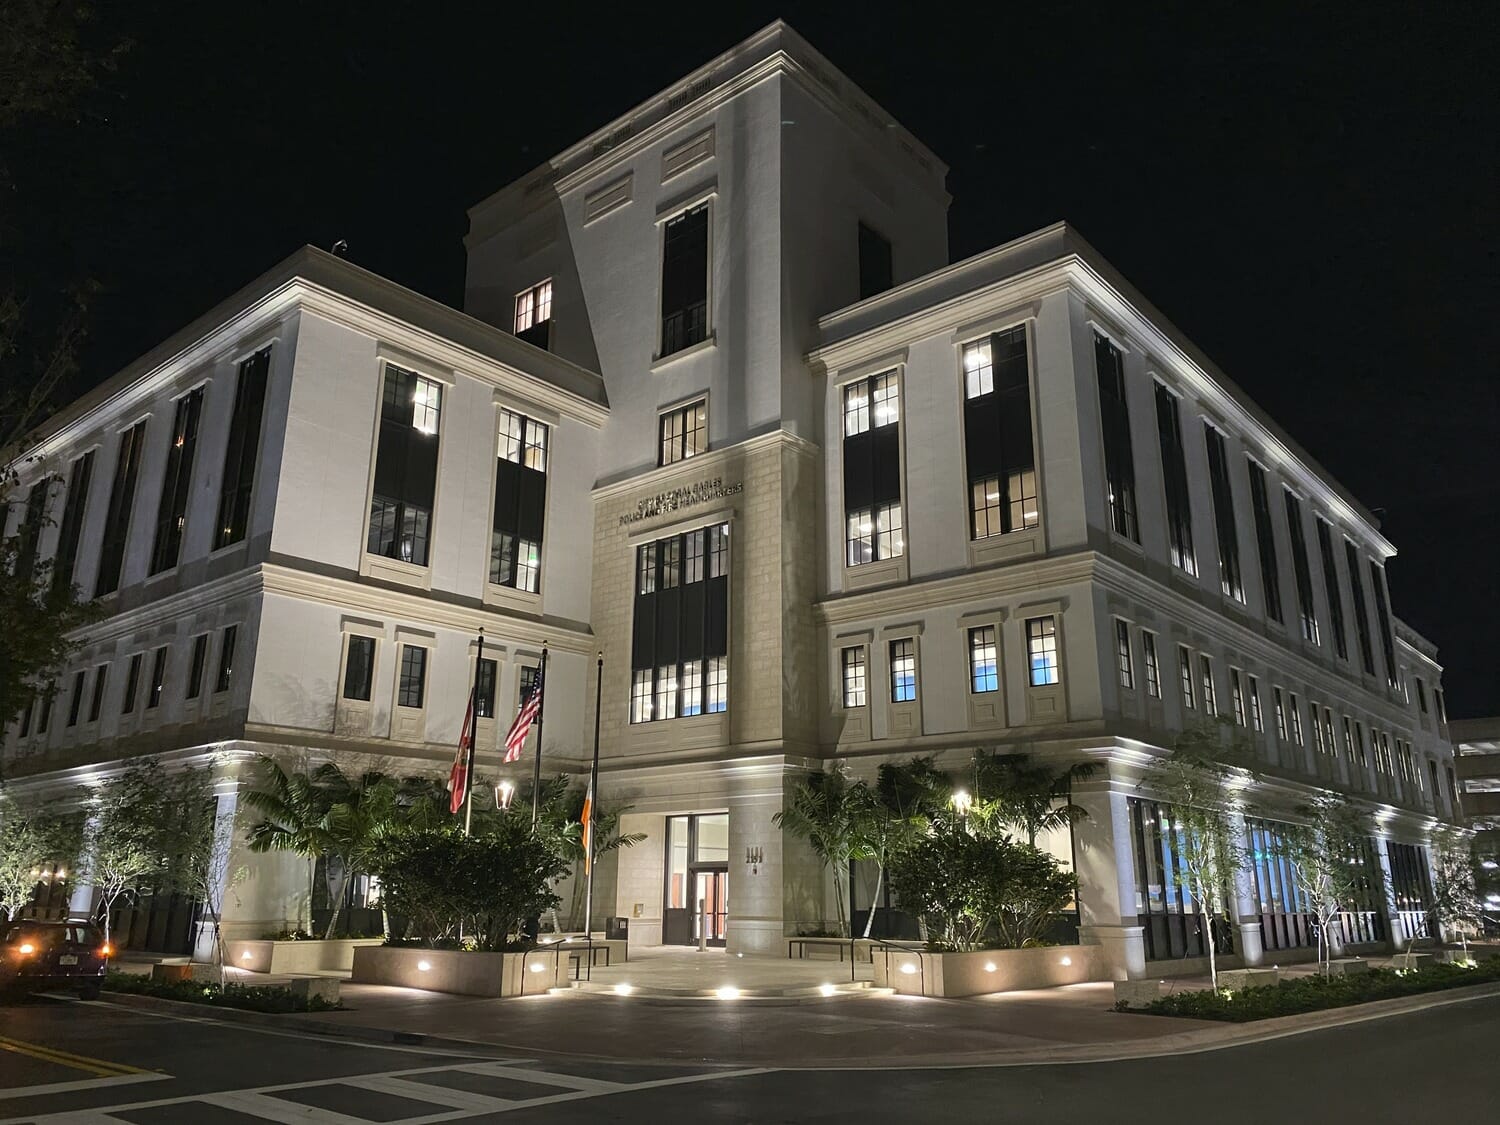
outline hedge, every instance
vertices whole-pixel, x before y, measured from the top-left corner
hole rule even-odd
[[[177,1001],[271,1013],[334,1011],[342,1006],[315,996],[309,1001],[286,988],[274,986],[229,984],[223,987],[215,983],[188,980],[164,981],[126,973],[111,972],[107,975],[103,986],[106,991],[148,996]]]

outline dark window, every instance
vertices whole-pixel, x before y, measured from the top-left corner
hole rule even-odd
[[[1395,659],[1392,628],[1388,604],[1383,568],[1372,560],[1368,563],[1372,590],[1375,601],[1377,618],[1381,637],[1382,649],[1385,660],[1388,684],[1393,688],[1399,687],[1399,675]]]
[[[917,681],[917,672],[914,640],[908,638],[891,641],[889,645],[889,658],[891,682],[891,702],[896,703],[911,702],[916,699]]]
[[[1278,623],[1283,621],[1280,597],[1278,562],[1264,469],[1253,461],[1248,464],[1250,480],[1252,504],[1255,522],[1262,582],[1267,616]]]
[[[1365,598],[1357,551],[1353,543],[1346,539],[1344,543],[1346,564],[1350,580],[1356,636],[1360,652],[1362,667],[1366,673],[1374,675],[1373,653]]]
[[[630,715],[632,723],[719,712],[727,709],[727,666],[729,525],[721,524],[696,529],[637,547],[637,591],[635,595],[632,640],[632,689]]]
[[[859,299],[863,300],[892,288],[893,282],[892,249],[890,241],[862,222],[858,224],[859,290]]]
[[[1136,869],[1135,915],[1143,929],[1146,960],[1180,959],[1207,955],[1205,940],[1211,929],[1215,950],[1225,954],[1231,950],[1230,934],[1221,917],[1211,922],[1183,884],[1178,835],[1171,825],[1171,811],[1168,806],[1137,798],[1128,798],[1133,857]]]
[[[1298,598],[1300,623],[1303,638],[1315,644],[1320,643],[1320,633],[1315,608],[1308,553],[1306,548],[1300,503],[1296,496],[1289,491],[1284,491],[1284,497],[1286,514],[1291,542]]]
[[[1247,816],[1246,826],[1265,949],[1278,950],[1317,945],[1316,915],[1298,879],[1293,863],[1288,859],[1284,825]],[[1366,874],[1357,883],[1333,922],[1342,932],[1344,945],[1384,941],[1385,930],[1379,867],[1369,840],[1362,842],[1354,859]]]
[[[54,557],[52,579],[53,589],[59,591],[71,587],[91,479],[94,454],[92,450],[73,462],[69,475],[68,490],[63,513],[57,549]]]
[[[386,366],[367,547],[368,553],[421,566],[428,564],[430,524],[435,496],[439,446],[439,420],[442,391],[441,384],[394,365]]]
[[[1205,424],[1205,436],[1211,487],[1215,516],[1222,593],[1238,601],[1245,601],[1240,568],[1234,499],[1223,435],[1212,426]]]
[[[49,729],[51,713],[56,693],[56,686],[55,681],[49,681],[41,693],[41,702],[37,718],[37,729],[39,734],[47,734]]]
[[[201,634],[194,638],[191,654],[189,674],[186,692],[186,699],[197,699],[201,693],[207,653],[208,634]]]
[[[110,664],[102,664],[96,668],[88,720],[91,723],[99,720],[101,713]]]
[[[535,593],[539,589],[540,562],[545,514],[549,426],[507,409],[500,409],[489,582]]]
[[[29,584],[34,572],[40,534],[45,523],[48,494],[52,481],[51,477],[45,477],[33,484],[29,491],[24,514],[19,526],[14,575],[20,584]]]
[[[18,738],[23,739],[27,738],[30,733],[35,705],[35,698],[28,698],[22,710],[18,732]]]
[[[367,701],[371,699],[376,640],[367,636],[350,635],[348,643],[342,697],[350,700]]]
[[[1133,541],[1139,542],[1132,446],[1126,397],[1122,354],[1110,340],[1095,333],[1096,371],[1100,404],[1110,525],[1115,532]]]
[[[75,673],[69,704],[67,727],[73,727],[77,725],[81,713],[86,675],[85,670],[80,670]]]
[[[1433,692],[1435,706],[1439,723],[1447,724],[1447,718],[1443,690],[1435,688]]]
[[[115,592],[119,587],[126,544],[128,536],[146,427],[144,420],[120,435],[114,478],[101,541],[100,566],[95,591],[96,598]]]
[[[122,705],[122,714],[130,714],[135,708],[136,700],[142,664],[142,653],[135,653],[130,659]]]
[[[1129,625],[1125,620],[1115,619],[1115,635],[1117,670],[1120,685],[1123,689],[1134,690],[1134,673],[1129,632]]]
[[[1408,942],[1430,936],[1429,921],[1432,899],[1432,895],[1428,864],[1423,849],[1419,846],[1387,842],[1387,851],[1391,874],[1391,884],[1397,916],[1396,923],[1403,931],[1401,935]]]
[[[673,464],[705,452],[708,446],[708,434],[706,420],[706,401],[701,400],[664,413],[659,418],[659,449],[658,466]]]
[[[476,716],[482,718],[493,718],[495,714],[495,705],[497,674],[498,666],[496,661],[487,658],[483,658],[478,661],[476,680]]]
[[[1185,455],[1177,396],[1158,382],[1155,386],[1155,400],[1165,493],[1168,536],[1172,563],[1192,576],[1198,573],[1192,533],[1192,524]]]
[[[200,388],[178,399],[164,478],[153,547],[150,573],[155,574],[176,566],[179,558],[186,513],[191,487],[191,479],[204,391]]]
[[[165,675],[168,653],[168,646],[161,646],[155,650],[153,664],[146,705],[148,710],[157,708],[161,701],[164,689]]]
[[[219,665],[214,689],[216,694],[230,690],[238,629],[237,625],[229,625],[222,632]]]
[[[664,235],[661,300],[662,329],[660,355],[667,356],[707,339],[708,253],[708,203],[703,203],[666,222]]]
[[[235,397],[227,440],[213,548],[218,549],[240,541],[247,534],[251,502],[268,379],[271,348],[265,348],[239,364]]]
[[[971,538],[978,539],[1039,525],[1026,328],[1021,326],[966,344],[963,349],[965,456],[971,504]]]
[[[422,708],[424,699],[427,650],[421,646],[403,645],[401,654],[398,705],[409,708]]]
[[[515,334],[518,338],[544,350],[549,348],[550,342],[552,291],[552,281],[549,279],[517,295],[515,315]]]
[[[1330,525],[1320,518],[1315,520],[1326,594],[1330,613],[1330,627],[1337,655],[1341,659],[1348,659],[1348,652],[1342,598],[1336,566]]]
[[[904,526],[901,495],[900,437],[899,432],[900,409],[899,384],[895,372],[890,372],[847,384],[843,389],[843,481],[846,524],[846,563],[851,566],[904,555]]]

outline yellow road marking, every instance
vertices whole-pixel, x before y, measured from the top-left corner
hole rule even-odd
[[[75,1054],[57,1049],[0,1036],[0,1050],[7,1050],[24,1056],[105,1077],[153,1073],[146,1070],[127,1065]]]

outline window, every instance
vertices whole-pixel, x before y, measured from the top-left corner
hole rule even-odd
[[[843,454],[847,563],[851,566],[904,555],[899,429],[900,409],[899,384],[894,371],[848,384],[843,390]]]
[[[67,726],[71,728],[77,725],[81,712],[86,676],[85,670],[79,670],[75,674],[72,690],[70,696]]]
[[[1116,619],[1114,623],[1117,660],[1117,670],[1120,686],[1127,690],[1134,690],[1134,675],[1130,641],[1129,625],[1125,620]]]
[[[1229,680],[1231,691],[1232,717],[1235,724],[1244,728],[1247,724],[1247,711],[1240,670],[1233,668],[1229,668]]]
[[[1414,677],[1415,686],[1419,709],[1422,714],[1427,714],[1429,710],[1426,691],[1424,683],[1421,677]]]
[[[706,419],[706,399],[698,401],[664,413],[659,417],[659,466],[670,465],[705,452],[708,446],[708,433]]]
[[[1288,699],[1290,728],[1293,740],[1297,746],[1305,745],[1299,703],[1296,693],[1289,693]]]
[[[95,671],[93,690],[88,719],[90,723],[97,722],[100,718],[110,665],[106,663],[98,666]]]
[[[1349,575],[1355,623],[1355,632],[1361,658],[1361,664],[1365,673],[1373,675],[1375,670],[1367,610],[1357,551],[1353,543],[1346,539],[1344,543],[1346,568]]]
[[[244,539],[247,533],[258,449],[268,381],[271,348],[264,348],[239,364],[235,397],[226,447],[214,542],[214,548],[219,549]]]
[[[1326,521],[1318,517],[1316,525],[1323,575],[1330,616],[1330,627],[1337,655],[1341,659],[1348,659],[1347,639],[1345,632],[1343,606],[1332,542],[1331,527]]]
[[[29,490],[24,515],[17,529],[18,542],[15,553],[14,574],[22,583],[29,583],[33,575],[40,534],[47,521],[46,511],[48,495],[53,481],[52,477],[44,477],[34,483]]]
[[[1123,356],[1113,343],[1101,334],[1095,333],[1095,356],[1105,459],[1110,525],[1115,533],[1133,541],[1139,542],[1136,511],[1134,467],[1123,366]]]
[[[1160,667],[1155,634],[1145,630],[1141,633],[1147,696],[1160,699],[1162,694]]]
[[[661,298],[662,327],[660,356],[668,356],[707,339],[708,254],[708,226],[709,204],[705,202],[669,220],[664,229]]]
[[[517,295],[515,307],[515,336],[541,349],[548,349],[550,342],[552,291],[552,282],[549,278]]]
[[[1200,653],[1200,664],[1203,707],[1205,715],[1213,717],[1218,715],[1211,657]]]
[[[866,650],[864,646],[843,647],[841,654],[842,686],[843,706],[847,709],[863,707],[867,705],[867,677]]]
[[[1395,659],[1392,627],[1387,598],[1384,572],[1383,568],[1372,560],[1369,563],[1369,570],[1387,675],[1388,684],[1393,688],[1398,687],[1398,671]]]
[[[203,391],[201,387],[178,399],[157,518],[150,568],[150,574],[156,574],[175,567],[179,560],[203,400]]]
[[[238,629],[237,625],[231,625],[224,628],[221,639],[219,665],[214,690],[216,694],[230,690]]]
[[[1257,678],[1253,675],[1248,675],[1247,683],[1251,713],[1252,727],[1258,733],[1264,733],[1264,724],[1262,707]]]
[[[1357,760],[1361,767],[1368,767],[1369,761],[1362,724],[1357,719],[1354,723],[1354,749]]]
[[[367,547],[368,553],[420,566],[428,565],[430,528],[435,494],[439,447],[439,419],[442,395],[441,384],[389,363],[385,373]]]
[[[29,736],[31,728],[35,701],[28,698],[22,711],[18,729],[18,739],[25,739]]]
[[[1161,383],[1155,383],[1155,396],[1158,431],[1165,490],[1168,537],[1172,564],[1191,575],[1198,573],[1192,535],[1191,510],[1177,396]]]
[[[1026,620],[1026,631],[1030,686],[1045,686],[1059,684],[1060,672],[1057,648],[1056,617],[1051,616]]]
[[[890,289],[893,285],[892,246],[889,241],[865,223],[859,222],[858,230],[859,299],[863,300]]]
[[[1321,643],[1318,622],[1316,617],[1308,554],[1306,548],[1300,502],[1292,492],[1285,490],[1284,501],[1291,542],[1297,590],[1301,630],[1304,640],[1317,644]]]
[[[484,658],[477,659],[475,691],[475,718],[494,718],[498,664],[495,660]]]
[[[166,668],[168,653],[168,646],[161,646],[154,651],[152,672],[147,694],[146,709],[151,710],[157,708],[161,701],[164,689]]]
[[[1353,735],[1352,722],[1348,716],[1341,716],[1341,722],[1344,748],[1349,762],[1355,763],[1356,757]]]
[[[998,691],[998,651],[996,629],[993,625],[972,628],[968,631],[969,641],[970,675],[971,691],[976,694]]]
[[[1248,464],[1260,566],[1267,617],[1279,623],[1283,621],[1279,587],[1279,573],[1273,526],[1264,469],[1253,460]]]
[[[976,540],[1017,530],[1033,528],[1039,525],[1026,328],[1021,326],[963,345],[965,458],[971,501],[971,537]]]
[[[205,668],[208,639],[208,634],[202,634],[194,637],[191,654],[189,675],[186,691],[186,699],[197,699],[201,693],[203,677]]]
[[[1310,705],[1309,715],[1313,738],[1313,746],[1316,753],[1323,754],[1331,753],[1333,748],[1325,742],[1322,729],[1319,724],[1319,704],[1314,700]]]
[[[342,696],[346,700],[369,702],[372,697],[373,675],[376,647],[376,638],[350,634],[345,661]]]
[[[891,702],[896,703],[910,702],[916,700],[916,670],[915,643],[912,638],[891,641],[889,647],[891,682]]]
[[[77,553],[92,474],[94,454],[92,450],[73,462],[69,474],[66,499],[53,563],[52,582],[54,591],[62,591],[72,586]]]
[[[1195,709],[1195,691],[1190,652],[1186,646],[1179,645],[1178,651],[1179,671],[1180,684],[1185,708],[1189,710]]]
[[[1446,709],[1443,691],[1434,687],[1433,694],[1434,702],[1439,723],[1445,724],[1448,722],[1446,713]]]
[[[142,664],[143,654],[137,653],[132,655],[128,668],[124,695],[122,705],[122,714],[128,714],[134,711]]]
[[[424,647],[412,645],[401,645],[401,652],[397,704],[401,707],[419,709],[423,707],[425,695],[425,678],[428,652]]]
[[[37,719],[37,728],[38,734],[45,735],[49,732],[51,714],[56,692],[56,686],[55,681],[49,681],[42,692],[41,701]]]
[[[498,436],[489,578],[490,583],[533,593],[539,589],[540,565],[546,502],[549,426],[509,409],[500,409],[498,417]]]
[[[1214,508],[1222,592],[1228,597],[1244,602],[1244,594],[1241,576],[1233,491],[1229,473],[1224,436],[1214,427],[1205,423],[1205,435],[1211,490]]]
[[[719,523],[637,546],[636,556],[637,579],[632,630],[632,688],[631,721],[636,723],[721,712],[727,709],[728,553],[729,525]]]
[[[1273,687],[1273,697],[1277,736],[1282,741],[1287,741],[1289,737],[1287,719],[1281,687]]]
[[[131,518],[146,427],[146,423],[142,421],[120,435],[114,478],[101,541],[99,570],[94,596],[99,597],[118,591]]]

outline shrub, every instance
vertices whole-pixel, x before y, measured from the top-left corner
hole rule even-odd
[[[217,984],[186,980],[162,981],[126,973],[111,972],[107,975],[103,986],[106,991],[148,996],[177,1001],[271,1013],[334,1011],[342,1007],[315,996],[309,1001],[285,988],[273,986],[227,984],[224,988]]]

